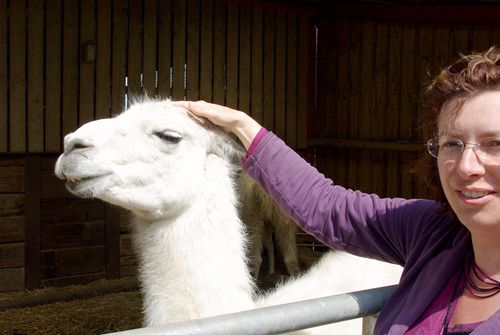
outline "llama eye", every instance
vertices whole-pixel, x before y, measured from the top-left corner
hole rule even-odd
[[[157,133],[153,134],[162,140],[171,144],[178,144],[182,139],[182,137],[177,136],[170,134],[162,132],[155,132]]]

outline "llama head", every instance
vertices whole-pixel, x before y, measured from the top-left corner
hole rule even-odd
[[[203,190],[203,183],[208,171],[214,171],[207,165],[221,164],[231,168],[241,157],[243,153],[241,147],[222,131],[207,121],[203,122],[189,114],[183,109],[175,107],[167,100],[152,100],[146,99],[135,103],[125,112],[114,118],[99,120],[87,123],[74,132],[67,135],[64,140],[64,152],[56,162],[55,172],[58,177],[66,180],[66,188],[76,196],[97,198],[130,210],[140,216],[155,219],[173,216],[191,204]]]

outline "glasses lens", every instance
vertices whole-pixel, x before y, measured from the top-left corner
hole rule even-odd
[[[431,138],[433,139],[429,139],[426,144],[428,152],[434,157],[436,158],[438,157],[439,147],[439,143],[437,138]]]
[[[475,149],[475,152],[485,158],[489,159],[490,162],[499,162],[500,160],[500,139],[498,138],[490,138],[483,140],[480,144],[476,144],[474,145]]]

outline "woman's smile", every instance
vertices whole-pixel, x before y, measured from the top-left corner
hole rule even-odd
[[[458,190],[457,191],[458,197],[467,204],[472,205],[483,205],[487,203],[492,200],[493,197],[495,196],[496,192],[490,191],[474,190],[460,189]]]

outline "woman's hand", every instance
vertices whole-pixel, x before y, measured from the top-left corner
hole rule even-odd
[[[232,132],[232,129],[236,127],[240,121],[242,117],[242,112],[224,106],[211,103],[208,103],[204,101],[173,101],[172,104],[176,106],[185,108],[197,116],[204,117],[208,119],[213,123],[221,127],[228,132]]]
[[[172,104],[179,107],[185,108],[197,116],[204,117],[222,128],[227,132],[232,132],[237,136],[247,149],[261,128],[260,124],[259,124],[248,115],[240,111],[232,109],[231,108],[203,101],[173,101]]]

